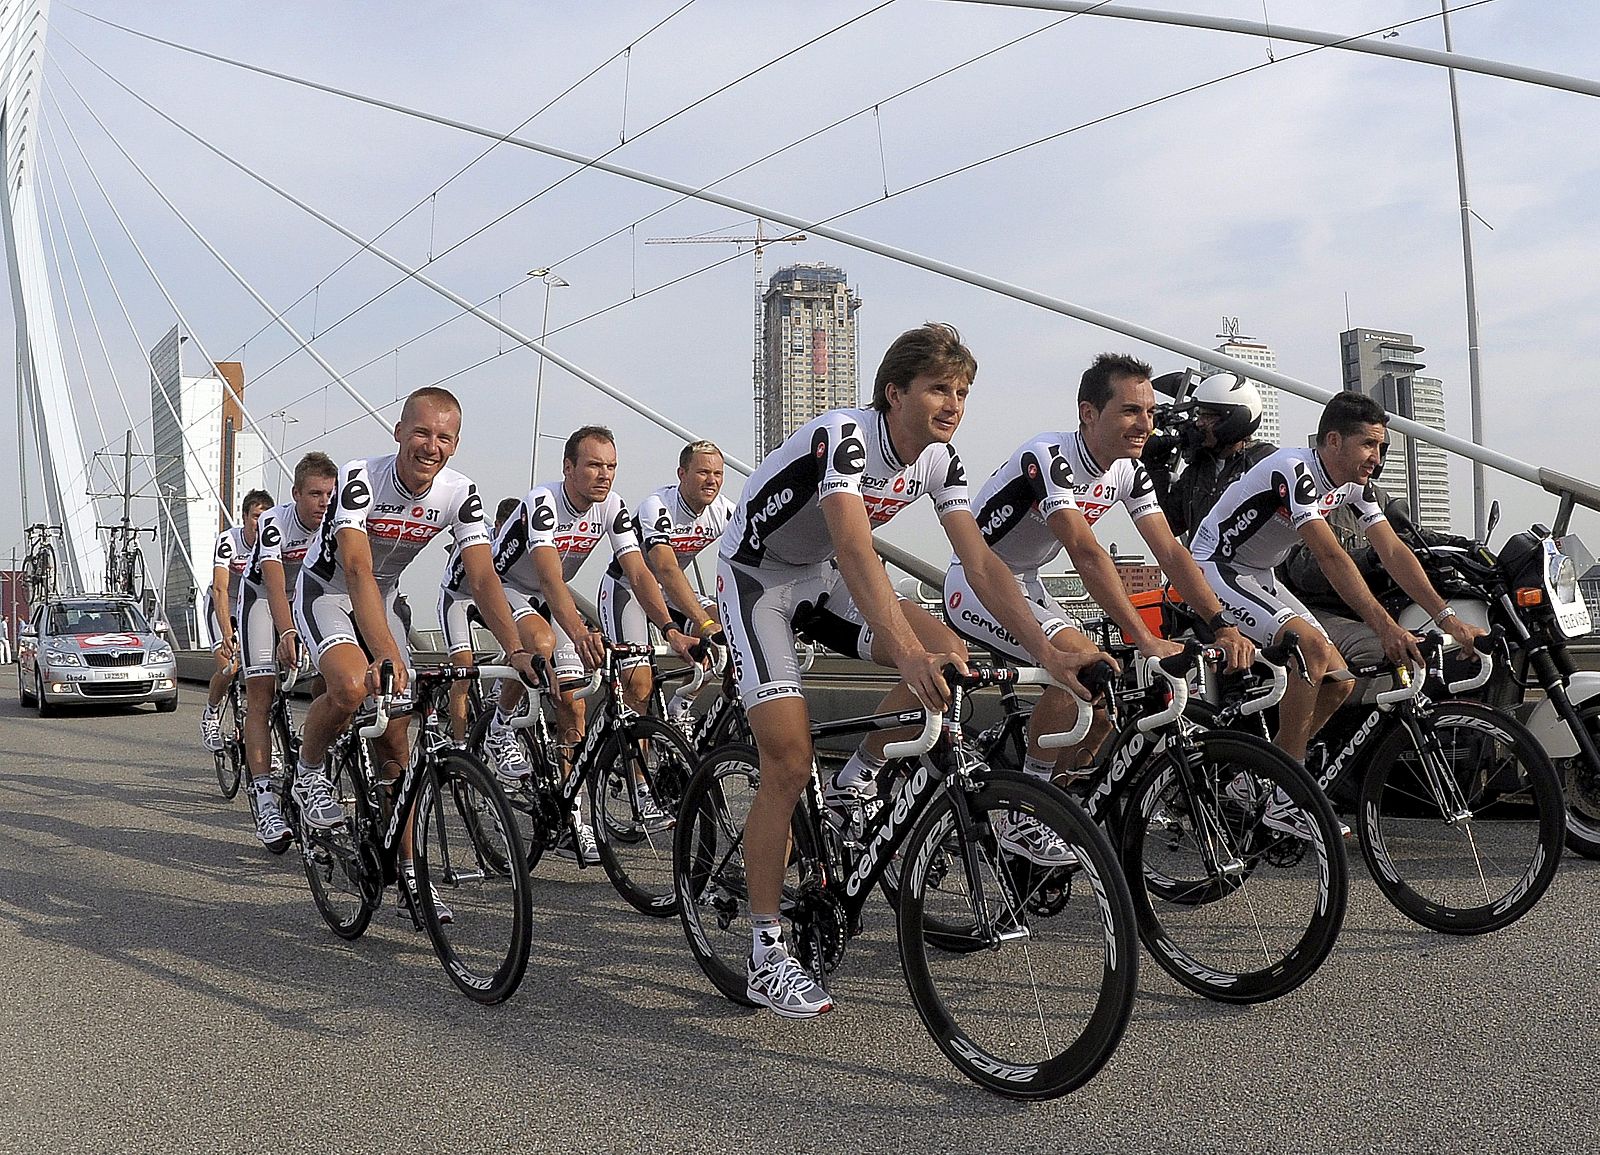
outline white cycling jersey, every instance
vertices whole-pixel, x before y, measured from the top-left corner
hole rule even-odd
[[[243,580],[246,584],[264,589],[262,563],[269,560],[278,562],[284,569],[285,589],[292,592],[302,564],[321,527],[307,527],[300,521],[295,503],[291,501],[274,507],[261,514],[258,523],[256,544],[250,552]]]
[[[1135,521],[1161,511],[1146,467],[1134,458],[1119,458],[1104,467],[1095,459],[1078,431],[1041,434],[1024,443],[984,484],[976,501],[975,517],[989,547],[1018,575],[1037,571],[1058,555],[1062,547],[1046,520],[1062,509],[1079,509],[1091,526],[1115,504],[1122,503]]]
[[[336,496],[305,558],[302,576],[313,574],[324,591],[348,594],[345,573],[336,548],[338,531],[348,528],[361,531],[369,537],[375,582],[386,597],[396,591],[401,574],[437,534],[449,531],[458,555],[468,546],[490,542],[479,493],[471,480],[448,466],[442,468],[424,494],[410,494],[398,478],[395,455],[385,457],[350,461],[340,469]]]
[[[236,604],[242,580],[248,566],[251,547],[245,542],[242,527],[237,525],[221,531],[215,542],[213,556],[213,569],[226,568],[229,572],[227,603],[230,608]]]
[[[563,482],[557,481],[532,488],[512,515],[507,518],[494,542],[494,566],[505,584],[533,598],[543,594],[533,562],[533,550],[540,547],[554,548],[560,556],[563,580],[570,581],[603,538],[607,537],[616,555],[640,550],[639,542],[633,528],[632,517],[620,495],[613,491],[605,500],[580,510],[568,499]],[[454,590],[465,588],[464,567],[457,557],[446,580],[447,588]]]
[[[685,570],[700,552],[718,540],[732,517],[734,505],[728,498],[720,495],[696,515],[682,499],[678,485],[668,485],[655,490],[640,503],[634,519],[637,535],[645,553],[659,545],[667,545],[672,549],[680,570]],[[625,586],[629,584],[615,555],[605,574]]]
[[[955,509],[968,509],[967,481],[961,459],[952,445],[933,442],[913,462],[902,461],[891,443],[883,415],[871,408],[832,410],[813,419],[767,456],[747,482],[720,543],[720,557],[746,567],[810,567],[833,559],[836,550],[819,504],[822,498],[841,491],[860,495],[873,527],[883,525],[923,494],[929,494],[939,518]]]
[[[1298,529],[1314,518],[1325,518],[1334,510],[1347,503],[1355,510],[1362,530],[1385,519],[1371,483],[1354,482],[1335,486],[1313,448],[1285,448],[1265,457],[1229,486],[1195,532],[1191,548],[1195,559],[1258,572],[1269,571],[1286,559],[1298,537]]]

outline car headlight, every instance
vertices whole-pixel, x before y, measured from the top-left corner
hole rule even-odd
[[[169,646],[159,645],[150,648],[147,652],[147,663],[165,663],[173,660],[174,656],[173,651]]]
[[[46,658],[51,664],[70,666],[78,666],[83,664],[80,657],[76,652],[46,649]]]

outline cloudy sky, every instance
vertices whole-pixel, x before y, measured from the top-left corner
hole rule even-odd
[[[1352,324],[1413,332],[1446,390],[1451,432],[1470,435],[1458,203],[1445,72],[1430,66],[1214,32],[930,0],[766,4],[743,0],[559,3],[222,5],[191,0],[81,0],[79,7],[168,39],[500,131],[521,135],[685,182],[708,183],[842,119],[839,125],[716,186],[729,195],[872,237],[1208,345],[1225,314],[1276,348],[1282,372],[1337,389],[1339,331]],[[64,268],[58,311],[87,444],[122,443],[118,379],[147,435],[150,403],[142,351],[176,320],[92,183],[68,126],[207,352],[246,363],[247,401],[263,422],[290,459],[315,446],[340,459],[385,452],[393,442],[343,394],[200,245],[114,148],[72,88],[194,224],[375,405],[445,377],[467,405],[459,465],[491,498],[526,488],[537,357],[413,281],[368,304],[397,274],[324,226],[190,141],[113,85],[82,53],[176,119],[340,222],[385,248],[536,336],[546,290],[527,270],[550,265],[570,284],[549,293],[550,346],[578,364],[749,460],[752,260],[736,245],[645,245],[646,239],[749,230],[750,218],[716,206],[673,203],[673,195],[591,169],[536,197],[575,166],[486,140],[160,47],[99,24],[56,0],[40,142],[41,201]],[[1476,234],[1487,445],[1523,460],[1597,480],[1595,375],[1600,303],[1593,258],[1600,233],[1600,101],[1465,73],[1460,84]],[[928,318],[957,323],[982,365],[958,443],[975,478],[988,474],[1028,433],[1073,422],[1075,379],[1098,350],[1133,350],[1165,371],[1185,359],[1001,296],[823,239],[768,250],[768,272],[791,259],[839,264],[859,291],[863,378],[895,334]],[[1600,15],[1594,6],[1494,0],[1453,15],[1457,51],[1575,75],[1594,74]],[[588,420],[615,426],[627,500],[672,479],[676,442],[553,365],[545,370],[542,430],[557,436]],[[1437,2],[1266,0],[1270,22],[1354,35],[1402,24],[1398,43],[1442,48]],[[1555,502],[1530,486],[1490,474],[1510,523],[1552,519]],[[918,511],[889,535],[942,561],[931,512]],[[1182,0],[1181,9],[1261,20],[1262,0]],[[1302,444],[1317,407],[1286,398],[1285,438]],[[1459,526],[1470,524],[1470,473],[1456,469]],[[104,251],[135,332],[93,257],[91,234]],[[0,510],[0,548],[21,536],[14,502]],[[903,95],[895,94],[1035,30],[1027,39]],[[1062,132],[1056,139],[925,185],[932,178]],[[560,443],[543,441],[540,474],[553,474]],[[1576,524],[1600,547],[1600,516],[1583,514]],[[0,427],[0,457],[14,462],[15,429]],[[426,597],[439,557],[408,588]],[[74,242],[87,290],[74,274],[63,231]],[[1130,545],[1126,523],[1106,522],[1111,535]]]

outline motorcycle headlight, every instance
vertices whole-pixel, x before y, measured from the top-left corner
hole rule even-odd
[[[1564,554],[1557,554],[1552,559],[1551,582],[1556,598],[1563,603],[1571,603],[1577,599],[1577,571],[1572,559]]]
[[[75,666],[82,665],[81,657],[76,652],[60,650],[51,648],[46,650],[46,657],[49,662],[56,665]]]

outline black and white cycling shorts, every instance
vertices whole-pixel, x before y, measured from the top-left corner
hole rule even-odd
[[[544,618],[554,633],[555,643],[552,666],[557,683],[562,684],[578,681],[584,678],[585,671],[574,644],[555,620],[548,603],[539,595],[527,593],[509,582],[504,582],[504,590],[515,622],[535,613]]]
[[[338,645],[358,645],[371,661],[375,654],[360,634],[348,593],[327,589],[308,567],[303,567],[291,601],[291,605],[297,628],[315,663],[319,666],[324,655]],[[381,591],[388,621],[388,627],[402,657],[409,665],[410,655],[407,632],[395,606],[398,587]]]
[[[721,617],[742,702],[748,708],[765,701],[802,694],[795,644],[796,638],[816,642],[844,655],[871,661],[872,631],[853,601],[834,562],[804,567],[747,567],[719,557],[717,585]]]
[[[1260,646],[1271,644],[1283,626],[1293,618],[1300,618],[1326,637],[1327,632],[1312,613],[1288,590],[1279,586],[1272,572],[1237,568],[1217,561],[1197,561],[1197,565],[1221,603],[1223,610],[1236,624],[1241,633]]]
[[[970,584],[962,564],[954,559],[948,568],[944,588],[944,606],[949,624],[963,638],[1022,663],[1032,665],[1036,661],[982,603]],[[1047,639],[1069,628],[1081,631],[1081,623],[1064,609],[1045,588],[1036,571],[1013,573],[1017,584]]]
[[[241,654],[245,679],[272,676],[276,673],[275,652],[277,637],[273,622],[267,592],[246,581],[241,584],[238,606],[236,635],[242,642]]]

